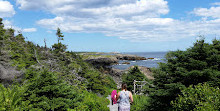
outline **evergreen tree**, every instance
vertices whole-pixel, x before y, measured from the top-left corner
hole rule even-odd
[[[56,33],[58,40],[58,45],[60,42],[60,40],[64,40],[63,36],[64,38],[64,36],[60,29],[61,28],[57,28],[57,32]]]
[[[25,97],[27,102],[31,103],[32,107],[37,109],[46,110],[65,110],[69,108],[72,109],[74,108],[77,102],[81,102],[80,101],[77,96],[77,94],[73,87],[69,85],[65,82],[59,79],[53,74],[49,72],[46,70],[44,70],[44,71],[40,73],[40,75],[35,78],[31,79],[30,78],[30,83],[27,87],[28,89],[26,93],[24,94],[26,95]]]
[[[4,40],[3,42],[4,38],[4,32],[5,34],[4,23],[3,25],[2,20],[4,19],[0,18],[0,54],[1,56],[1,52],[3,44]]]
[[[67,48],[67,46],[61,43],[60,40],[64,40],[63,36],[64,38],[64,36],[60,29],[61,28],[58,28],[56,33],[58,41],[58,43],[53,45],[52,46],[53,49],[55,53],[62,52],[64,52]]]
[[[170,110],[171,107],[170,102],[176,98],[178,94],[182,94],[180,92],[180,88],[188,87],[188,86],[192,85],[196,85],[199,83],[208,82],[214,86],[220,86],[220,70],[219,66],[220,60],[220,49],[219,51],[220,41],[218,40],[213,40],[212,44],[205,43],[205,41],[204,40],[200,40],[195,43],[193,47],[190,48],[185,51],[180,51],[180,50],[172,52],[170,52],[166,55],[167,63],[161,63],[159,64],[159,68],[154,71],[154,84],[155,88],[153,90],[150,94],[151,100],[150,98],[150,103],[149,110],[164,110],[162,111]]]
[[[220,109],[220,92],[219,88],[212,87],[206,83],[204,84],[199,84],[195,86],[193,86],[191,85],[190,87],[182,89],[181,93],[176,100],[171,102],[173,107],[173,110],[178,111],[197,111],[195,110],[204,111],[219,111]]]
[[[133,90],[133,86],[134,80],[139,81],[143,81],[147,79],[145,75],[142,73],[138,67],[139,66],[133,66],[135,67],[129,70],[129,73],[125,74],[123,77],[123,82],[127,84],[127,88],[130,92],[131,91]]]
[[[22,105],[22,98],[24,91],[25,91],[23,87],[20,87],[16,85],[11,86],[7,88],[5,88],[1,83],[0,86],[0,110],[3,111],[19,111],[23,109],[21,105]]]

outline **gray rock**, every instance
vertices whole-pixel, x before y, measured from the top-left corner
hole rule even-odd
[[[142,57],[134,55],[121,54],[117,54],[116,57],[117,59],[122,60],[146,60],[146,58],[144,57]]]
[[[85,61],[90,63],[96,66],[109,66],[115,64],[119,63],[118,62],[117,58],[113,57],[108,57],[110,58],[99,58],[89,59],[85,60]]]
[[[0,65],[0,83],[6,84],[10,84],[15,80],[16,81],[20,81],[23,74],[21,71],[17,71],[15,67],[7,66],[3,66],[1,63]]]

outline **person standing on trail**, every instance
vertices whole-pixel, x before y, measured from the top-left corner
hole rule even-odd
[[[117,91],[115,90],[113,90],[111,94],[112,105],[116,104],[117,102],[116,98],[117,94]]]
[[[130,111],[130,102],[131,101],[132,104],[133,102],[133,97],[131,92],[129,91],[127,91],[127,85],[124,83],[123,82],[121,89],[122,87],[122,91],[118,92],[118,94],[116,98],[117,101],[119,99],[118,107],[118,111]],[[130,99],[130,101],[128,100]]]

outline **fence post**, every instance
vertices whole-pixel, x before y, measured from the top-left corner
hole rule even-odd
[[[136,95],[135,91],[136,85],[136,81],[135,79],[133,85],[134,83],[134,94]]]

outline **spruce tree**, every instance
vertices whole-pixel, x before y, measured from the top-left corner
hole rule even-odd
[[[5,33],[4,24],[2,22],[3,20],[4,19],[0,18],[0,53],[1,55],[2,46],[3,48],[4,38]]]
[[[57,28],[57,32],[56,33],[58,40],[58,45],[60,42],[60,40],[64,40],[63,36],[64,38],[64,36],[60,29],[61,28]]]
[[[150,103],[149,110],[161,110],[165,111],[167,110],[171,110],[171,107],[170,102],[176,98],[178,94],[181,94],[180,89],[181,88],[188,87],[191,85],[196,85],[200,83],[207,82],[213,85],[214,86],[220,86],[220,70],[219,66],[220,60],[220,44],[219,40],[213,40],[212,44],[205,43],[205,40],[200,40],[195,43],[193,47],[190,48],[185,51],[180,51],[180,50],[172,52],[169,52],[166,56],[167,63],[161,63],[159,64],[159,68],[154,71],[154,84],[155,88],[153,88],[153,90],[150,94],[150,99],[151,97]]]
[[[46,70],[44,70],[44,71],[40,73],[40,75],[36,77],[29,80],[29,84],[27,87],[28,89],[26,93],[24,94],[26,95],[25,97],[27,102],[31,103],[33,109],[34,108],[44,110],[65,110],[69,108],[72,109],[74,109],[76,102],[79,102],[80,101],[77,96],[78,95],[72,86],[68,85],[67,83],[62,80],[58,79],[54,74]]]
[[[53,45],[52,46],[53,49],[55,53],[62,52],[64,52],[67,48],[68,47],[60,42],[62,40],[64,40],[64,36],[60,29],[61,28],[58,28],[56,34],[57,35],[58,43]]]
[[[134,66],[134,68],[130,69],[128,73],[123,76],[123,82],[127,84],[127,88],[130,92],[131,91],[133,90],[133,86],[134,80],[138,81],[142,81],[147,80],[146,76],[142,73],[138,67],[139,66]]]
[[[178,98],[174,101],[171,102],[172,106],[173,106],[173,110],[178,111],[219,111],[220,109],[220,91],[218,87],[212,87],[208,84],[207,83],[203,84],[199,84],[194,86],[192,84],[190,87],[182,89],[181,92],[182,94],[178,96]]]

